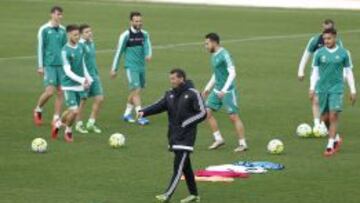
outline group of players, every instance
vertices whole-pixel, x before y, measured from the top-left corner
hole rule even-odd
[[[81,133],[101,133],[101,129],[96,124],[96,120],[101,104],[104,99],[102,86],[96,61],[96,51],[91,26],[84,24],[79,26],[74,24],[69,25],[65,28],[60,24],[63,16],[63,8],[56,6],[51,9],[51,20],[40,28],[38,34],[38,73],[44,77],[45,90],[39,98],[33,114],[34,124],[39,125],[43,124],[42,110],[47,101],[56,93],[55,108],[51,132],[52,138],[57,139],[61,127],[65,126],[64,139],[68,142],[73,142],[72,126],[75,122],[75,130]],[[352,105],[356,100],[356,91],[354,78],[352,70],[353,66],[350,54],[344,47],[336,32],[333,21],[328,19],[323,22],[323,32],[311,38],[305,50],[299,66],[298,77],[301,82],[304,78],[306,63],[313,56],[309,95],[311,99],[315,126],[325,125],[329,131],[329,140],[323,155],[330,156],[337,152],[342,141],[337,129],[339,115],[343,107],[344,81],[346,80],[350,89]],[[238,145],[234,151],[242,152],[248,149],[245,137],[244,125],[239,116],[238,93],[235,82],[236,74],[236,69],[230,53],[220,45],[220,36],[215,33],[210,33],[205,36],[205,47],[211,55],[211,66],[213,74],[202,93],[202,97],[188,84],[188,91],[193,91],[200,109],[202,98],[206,98],[206,113],[201,111],[200,116],[188,119],[190,123],[205,115],[213,133],[214,141],[209,147],[210,150],[216,149],[225,144],[224,140],[213,113],[224,107],[228,114],[238,137]],[[140,12],[130,12],[130,27],[120,35],[118,45],[110,73],[111,79],[116,77],[121,56],[125,55],[125,69],[130,92],[122,119],[126,122],[147,125],[149,121],[144,115],[150,109],[155,112],[164,107],[158,106],[142,109],[140,91],[145,87],[146,77],[146,64],[152,60],[152,51],[149,33],[142,29],[142,16]],[[82,112],[87,98],[94,98],[91,115],[85,125],[82,121]],[[177,69],[172,72],[175,81],[180,81],[175,87],[187,84],[184,71]],[[172,186],[177,184],[177,174],[174,170],[174,177],[169,188],[169,194],[173,192]],[[186,153],[179,156],[176,162],[177,170],[181,165]],[[197,193],[184,202],[198,201]],[[196,184],[192,180],[189,184],[192,191],[196,191]],[[60,115],[64,98],[67,110]],[[158,200],[168,200],[169,196],[157,196]],[[173,99],[173,94],[168,94],[169,99]],[[190,160],[188,167],[191,169]],[[174,88],[174,94],[178,91]],[[183,99],[187,99],[187,94]]]

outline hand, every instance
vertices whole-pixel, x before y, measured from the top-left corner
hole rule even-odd
[[[151,62],[152,59],[151,56],[147,56],[149,57],[145,57],[145,59],[147,62]]]
[[[110,74],[111,79],[115,79],[117,75],[116,71],[112,70],[111,69]]]
[[[217,95],[221,100],[225,95],[225,93],[221,91],[217,93]]]
[[[139,119],[143,117],[144,116],[144,112],[140,111],[138,112],[137,113],[137,119]]]
[[[313,90],[309,90],[309,99],[312,100],[313,100],[315,95],[315,91]]]
[[[39,67],[37,70],[37,73],[41,76],[45,75],[44,74],[44,68],[43,67]]]
[[[90,86],[90,84],[88,80],[86,78],[83,85],[85,89],[88,89]]]
[[[353,107],[356,102],[356,93],[352,93],[350,96],[351,105],[352,105]]]
[[[208,97],[208,96],[210,92],[209,90],[205,90],[202,92],[202,96],[205,98]]]
[[[298,79],[299,81],[303,81],[305,77],[304,75],[298,75]]]

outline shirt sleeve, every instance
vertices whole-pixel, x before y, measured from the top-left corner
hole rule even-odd
[[[306,47],[306,49],[309,53],[313,54],[316,50],[317,46],[318,37],[315,37],[315,36],[311,38],[308,43]]]
[[[343,68],[353,68],[352,60],[351,55],[349,51],[347,51],[345,57],[343,66],[345,67]]]
[[[320,57],[319,52],[315,52],[314,57],[313,55],[312,67],[314,68],[315,67],[319,67],[320,63],[319,59]]]
[[[64,71],[66,75],[67,76],[73,80],[81,84],[84,84],[85,80],[85,78],[83,77],[81,77],[77,75],[71,70],[71,66],[68,59],[67,54],[65,50],[63,50],[62,53],[63,65]]]
[[[226,52],[224,55],[224,58],[227,68],[229,74],[227,79],[221,91],[223,92],[227,92],[227,91],[233,82],[236,76],[236,73],[234,64],[231,57],[229,53]]]
[[[38,66],[38,68],[41,67],[43,67],[44,48],[44,34],[43,29],[44,31],[43,27],[41,27],[38,32],[37,37],[38,42],[37,47]]]
[[[144,44],[145,57],[152,57],[152,47],[151,43],[150,36],[147,32],[145,35]]]
[[[125,31],[120,35],[116,51],[113,62],[112,66],[112,70],[115,71],[117,71],[118,70],[121,56],[125,50],[126,44],[126,42],[128,38],[128,31]]]

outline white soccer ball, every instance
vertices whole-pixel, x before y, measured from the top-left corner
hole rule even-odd
[[[46,140],[45,140],[42,138],[36,138],[32,141],[31,146],[31,148],[33,152],[42,153],[47,151],[47,144]]]
[[[268,152],[270,152],[272,154],[279,154],[283,152],[284,150],[284,145],[282,141],[278,139],[274,139],[272,140],[268,143],[267,148]]]
[[[111,135],[109,139],[109,145],[114,148],[118,148],[124,146],[125,144],[125,138],[123,134],[119,133],[115,133]]]
[[[296,130],[296,135],[300,137],[309,137],[312,133],[312,129],[310,125],[305,123],[303,123],[299,125]]]
[[[319,125],[315,125],[313,129],[313,135],[316,137],[326,137],[328,134],[328,130],[325,124],[323,123]]]

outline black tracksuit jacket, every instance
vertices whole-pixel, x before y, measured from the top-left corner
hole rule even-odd
[[[157,102],[139,111],[144,113],[144,117],[163,112],[167,110],[168,118],[168,136],[169,148],[171,151],[178,150],[193,151],[197,132],[197,124],[203,121],[206,117],[206,111],[203,99],[198,91],[194,87],[191,81],[186,81],[185,83],[176,88],[170,90],[166,92],[164,96]]]

